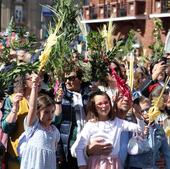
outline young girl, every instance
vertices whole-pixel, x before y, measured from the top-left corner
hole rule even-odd
[[[29,110],[28,114],[25,119],[24,124],[26,129],[26,133],[27,143],[25,151],[23,153],[21,161],[21,169],[56,169],[56,151],[57,143],[59,142],[60,136],[59,132],[55,126],[50,124],[51,123],[53,119],[55,108],[55,104],[52,99],[48,96],[46,95],[42,95],[37,98],[39,82],[39,78],[37,75],[33,75],[32,80],[32,88],[29,103]]]
[[[123,168],[120,165],[118,157],[120,139],[121,132],[124,130],[136,132],[141,132],[142,128],[136,124],[114,117],[114,113],[113,113],[110,99],[108,95],[104,92],[100,91],[95,91],[97,92],[92,93],[89,99],[87,110],[87,115],[88,121],[85,125],[80,135],[77,139],[75,144],[77,144],[76,149],[75,149],[78,162],[78,165],[80,169],[119,169]],[[97,138],[103,138],[103,142],[111,143],[113,148],[112,149],[112,153],[107,156],[105,155],[100,155],[90,156],[88,160],[86,160],[84,153],[85,148],[92,140]],[[143,125],[143,121],[138,120],[140,124]]]

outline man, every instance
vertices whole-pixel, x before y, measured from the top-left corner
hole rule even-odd
[[[78,169],[77,162],[76,158],[71,157],[70,149],[76,139],[77,136],[83,127],[85,120],[85,106],[87,102],[88,96],[91,90],[87,83],[82,82],[82,72],[80,69],[76,69],[65,75],[66,82],[62,84],[63,96],[63,98],[58,99],[57,97],[56,102],[59,106],[61,103],[61,109],[60,110],[62,111],[60,117],[56,117],[56,122],[58,123],[58,127],[60,131],[61,135],[60,150],[58,154],[59,154],[59,162],[60,168],[65,169]]]

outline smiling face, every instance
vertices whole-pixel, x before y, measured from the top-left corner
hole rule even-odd
[[[81,80],[78,78],[76,73],[75,72],[71,72],[71,73],[66,75],[65,78],[66,80],[65,85],[66,83],[66,88],[71,91],[79,91],[81,86]]]
[[[151,105],[151,103],[149,99],[147,98],[141,98],[141,101],[140,99],[139,104],[141,108],[141,114],[143,118],[146,123],[149,123],[149,117],[148,112]]]
[[[97,95],[94,97],[95,107],[98,114],[98,118],[101,122],[102,121],[108,120],[109,116],[109,113],[111,109],[110,101],[108,99],[105,95]]]
[[[117,114],[118,112],[117,116],[121,118],[123,115],[123,117],[126,116],[127,113],[132,106],[132,99],[127,97],[127,96],[124,95],[120,92],[119,91],[117,100],[116,105],[118,111]]]
[[[109,119],[113,120],[115,116],[115,112],[113,110],[110,98],[105,92],[99,90],[95,90],[97,91],[92,92],[90,96],[87,104],[87,120],[94,121],[105,121]]]

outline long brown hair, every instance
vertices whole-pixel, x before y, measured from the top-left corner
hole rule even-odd
[[[98,90],[96,91],[91,93],[91,94],[88,101],[87,106],[87,120],[91,120],[98,121],[99,116],[98,115],[98,111],[97,113],[95,102],[94,97],[98,95],[106,96],[109,102],[110,106],[110,110],[108,115],[109,119],[114,119],[115,115],[115,112],[114,114],[110,98],[107,93],[100,90]]]

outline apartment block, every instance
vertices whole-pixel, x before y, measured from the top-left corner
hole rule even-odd
[[[83,18],[84,18],[82,22],[86,23],[91,29],[95,30],[99,27],[100,27],[110,21],[114,21],[112,22],[115,23],[117,28],[115,34],[122,37],[126,36],[130,29],[134,29],[136,31],[140,41],[144,48],[148,49],[148,47],[152,42],[153,44],[153,37],[152,32],[154,27],[153,26],[153,18],[160,18],[162,21],[163,25],[163,29],[161,32],[162,40],[165,41],[165,38],[169,29],[170,29],[170,0],[89,0],[85,0],[84,3],[83,10],[82,8],[83,14]]]
[[[52,0],[1,0],[1,14],[0,19],[1,17],[1,22],[0,28],[1,26],[1,31],[4,31],[6,28],[12,16],[17,27],[18,26],[24,26],[29,31],[36,34],[37,38],[42,39],[44,38],[45,34],[46,25],[51,18],[52,13],[46,8],[41,5],[43,5],[47,4],[50,5],[52,4]]]

